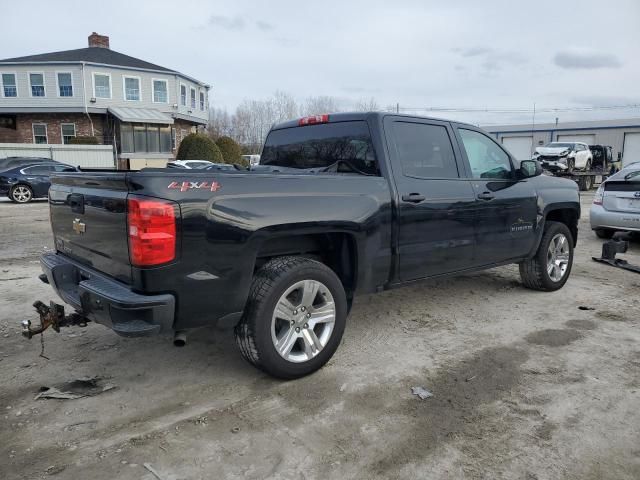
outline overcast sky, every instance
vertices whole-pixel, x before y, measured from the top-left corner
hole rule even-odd
[[[362,98],[374,97],[381,107],[399,103],[401,108],[422,107],[524,108],[573,107],[640,104],[640,0],[528,1],[439,1],[401,0],[243,1],[148,1],[140,0],[94,2],[57,0],[53,1],[10,2],[0,18],[0,58],[4,58],[85,47],[91,31],[109,35],[112,49],[188,74],[212,85],[211,98],[213,106],[232,109],[245,98],[265,98],[278,89],[290,93],[301,101],[308,96],[327,95],[338,97],[343,108]],[[539,113],[536,121],[606,118],[640,117],[640,108],[623,110],[585,112]],[[530,120],[531,115],[469,113],[438,113],[437,115],[484,124]]]

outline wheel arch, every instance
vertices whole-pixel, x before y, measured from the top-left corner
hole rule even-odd
[[[282,232],[263,237],[258,245],[254,269],[254,273],[271,259],[283,256],[299,256],[314,259],[328,266],[338,277],[342,283],[349,300],[351,300],[357,287],[358,271],[358,247],[355,234],[338,230],[333,231],[288,233]]]

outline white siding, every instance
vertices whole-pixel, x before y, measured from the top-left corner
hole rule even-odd
[[[126,107],[153,108],[169,114],[177,113],[196,117],[204,120],[208,120],[208,110],[201,111],[197,102],[196,109],[191,111],[189,100],[187,106],[180,105],[179,90],[180,83],[187,85],[187,93],[192,86],[198,93],[198,101],[200,91],[204,91],[206,96],[206,90],[197,84],[175,74],[167,73],[151,72],[86,65],[85,70],[85,77],[88,99],[93,98],[93,72],[111,74],[112,99],[96,98],[96,102],[87,102],[90,108]],[[134,76],[140,78],[140,101],[128,101],[124,99],[124,76]],[[167,80],[168,88],[168,103],[153,103],[153,79],[160,80]]]
[[[10,65],[4,66],[0,66],[0,74],[5,73],[16,73],[17,97],[5,97],[0,93],[0,107],[83,107],[81,66],[77,65],[60,65],[50,66],[40,65],[22,66]],[[59,97],[58,93],[57,78],[57,72],[69,72],[72,74],[73,90],[73,97]],[[43,73],[45,85],[45,97],[32,97],[29,79],[29,73]]]
[[[208,96],[205,88],[176,74],[144,71],[132,69],[85,65],[84,81],[87,108],[107,108],[113,106],[152,108],[170,114],[180,114],[195,117],[206,121],[208,117]],[[79,64],[41,65],[0,65],[0,73],[16,73],[18,97],[4,98],[0,91],[0,108],[12,107],[75,108],[84,108],[82,68]],[[89,101],[94,97],[93,88],[93,72],[111,74],[112,99],[96,98],[95,102]],[[141,101],[124,101],[123,76],[140,77]],[[58,97],[57,72],[72,72],[73,97]],[[29,72],[44,73],[45,85],[45,97],[31,97],[29,78]],[[152,79],[167,80],[168,88],[168,103],[153,103]],[[191,88],[196,88],[196,108],[191,110],[189,97],[186,106],[179,105],[179,83],[184,83],[187,87],[187,97]],[[200,110],[199,95],[201,91],[205,93],[205,111]]]
[[[5,143],[0,143],[0,158],[4,158],[13,156],[32,157],[50,158],[57,161],[71,165],[86,168],[115,168],[115,164],[112,146],[108,145],[55,145],[51,144],[45,145]]]

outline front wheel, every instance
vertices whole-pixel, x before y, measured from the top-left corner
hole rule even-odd
[[[547,221],[545,227],[544,233],[537,251],[533,258],[520,263],[519,268],[521,278],[525,287],[543,291],[553,291],[562,288],[568,279],[571,271],[573,260],[573,238],[571,232],[565,224],[559,222]]]
[[[294,379],[310,374],[323,366],[332,356],[340,343],[346,323],[347,309],[346,295],[341,282],[334,272],[322,263],[302,257],[280,257],[270,261],[261,268],[254,278],[243,317],[235,329],[236,341],[244,358],[258,368],[273,376],[284,379]]]

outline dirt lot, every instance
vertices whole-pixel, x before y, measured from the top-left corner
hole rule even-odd
[[[588,228],[588,209],[593,195],[585,195],[579,245],[571,278],[563,290],[551,294],[522,289],[515,266],[426,284],[357,299],[341,346],[329,365],[310,377],[294,382],[277,382],[253,369],[237,353],[231,333],[207,329],[191,337],[186,348],[176,349],[167,338],[126,340],[97,325],[44,334],[46,359],[39,356],[41,341],[22,339],[18,323],[24,318],[35,319],[30,303],[54,298],[49,287],[39,282],[38,253],[51,245],[46,201],[20,206],[0,201],[0,478],[116,479],[335,478],[639,479],[640,471],[640,275],[597,264],[590,257],[599,253],[601,243]],[[56,386],[82,377],[96,377],[115,388],[91,397],[64,400],[34,399],[42,386]],[[423,401],[411,395],[411,386],[424,386],[435,395]],[[635,243],[625,258],[640,265],[640,244]],[[144,466],[150,464],[158,478]]]

